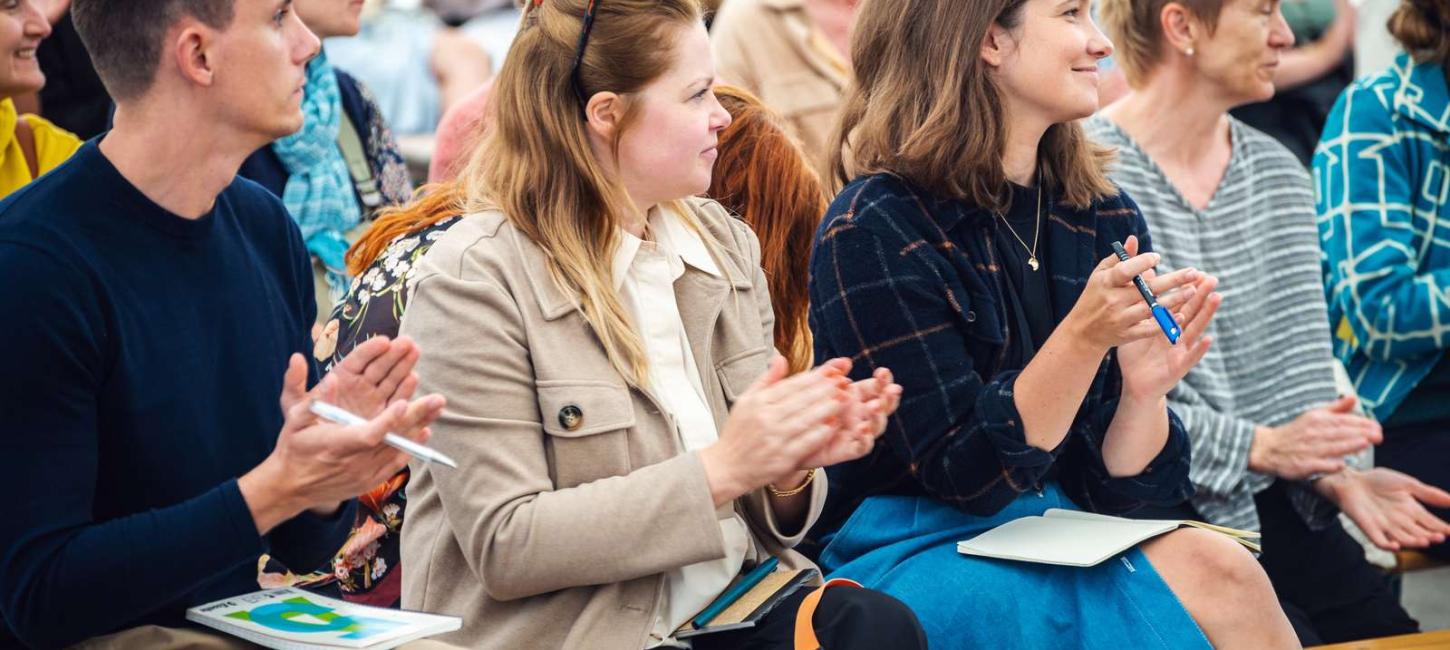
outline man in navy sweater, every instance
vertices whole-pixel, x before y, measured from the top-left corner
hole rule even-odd
[[[291,12],[290,0],[75,0],[73,20],[117,106],[113,130],[83,147],[71,161],[0,203],[0,311],[6,322],[6,350],[0,370],[0,457],[6,460],[8,492],[0,529],[0,613],[15,637],[29,646],[54,647],[109,633],[117,646],[154,645],[181,625],[188,606],[255,590],[258,556],[266,552],[299,571],[323,565],[341,545],[353,520],[350,499],[403,467],[405,455],[379,443],[389,429],[421,441],[444,404],[438,395],[407,402],[415,388],[416,345],[380,338],[359,349],[312,390],[317,372],[307,364],[314,305],[309,260],[297,229],[277,198],[235,174],[248,153],[299,127],[304,64],[318,51],[318,41]],[[330,399],[373,419],[366,425],[343,427],[320,422],[307,411],[312,397]],[[146,641],[124,637],[145,625]]]

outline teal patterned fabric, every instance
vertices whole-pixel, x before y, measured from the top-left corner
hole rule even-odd
[[[1418,63],[1403,53],[1389,69],[1347,87],[1331,114],[1315,154],[1313,168],[1317,191],[1316,204],[1331,327],[1335,333],[1335,355],[1346,365],[1360,396],[1380,421],[1386,420],[1450,347],[1450,213],[1450,101],[1444,67],[1434,63]]]
[[[272,148],[289,174],[282,200],[298,224],[309,252],[326,266],[329,285],[336,298],[347,288],[344,256],[349,244],[344,235],[361,221],[362,213],[345,159],[337,144],[344,109],[336,75],[323,52],[308,63],[305,95],[302,104],[304,123],[302,129],[273,143]]]

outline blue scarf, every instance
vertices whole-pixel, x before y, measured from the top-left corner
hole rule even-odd
[[[305,123],[297,133],[276,140],[271,146],[289,175],[282,198],[286,207],[298,224],[307,248],[327,268],[327,281],[335,298],[345,291],[347,283],[344,256],[349,245],[344,234],[361,222],[362,212],[356,197],[349,169],[337,142],[341,124],[343,107],[335,71],[322,52],[308,64],[302,109]]]

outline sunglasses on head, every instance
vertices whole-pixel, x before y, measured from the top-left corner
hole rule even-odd
[[[581,114],[584,114],[587,104],[587,96],[580,76],[582,62],[596,14],[596,8],[598,0],[589,0],[582,19],[582,26],[573,61],[570,75],[571,85],[580,106]],[[532,0],[533,7],[537,9],[542,5],[543,0]]]

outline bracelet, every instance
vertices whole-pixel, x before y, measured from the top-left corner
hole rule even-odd
[[[799,486],[789,490],[780,490],[773,485],[769,484],[766,487],[770,495],[778,498],[782,498],[794,496],[806,490],[812,483],[818,469],[813,468],[809,470],[805,479]]]

